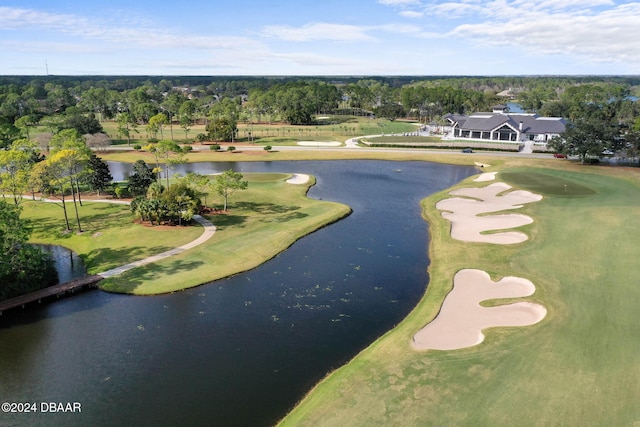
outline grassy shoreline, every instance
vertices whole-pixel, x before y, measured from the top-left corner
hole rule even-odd
[[[365,349],[349,363],[328,375],[281,421],[281,426],[328,425],[633,425],[640,417],[636,402],[640,394],[639,343],[633,337],[640,336],[636,304],[640,299],[635,262],[640,256],[634,224],[640,214],[640,171],[635,168],[581,165],[566,161],[473,155],[388,152],[344,152],[323,150],[273,153],[198,153],[189,155],[190,161],[334,160],[341,159],[417,160],[469,165],[478,160],[487,165],[486,172],[500,172],[497,177],[519,188],[541,192],[545,198],[518,211],[534,218],[535,222],[520,229],[531,237],[529,241],[509,247],[451,241],[448,224],[434,206],[451,188],[422,200],[421,207],[430,232],[430,284],[423,298],[405,320]],[[527,328],[497,328],[486,331],[485,343],[471,348],[451,351],[414,351],[409,344],[414,333],[436,315],[445,296],[450,291],[453,274],[461,268],[482,268],[495,280],[507,275],[524,277],[536,284],[537,292],[526,300],[544,305],[549,312],[543,322]],[[171,282],[174,269],[181,274],[209,261],[204,253],[191,258],[168,260],[157,271],[139,270],[139,276],[128,278],[131,290],[146,293],[140,284],[161,275]],[[565,196],[556,183],[574,183],[588,190]],[[535,189],[526,187],[536,178],[532,173],[552,177]],[[487,185],[466,180],[452,188]],[[122,161],[119,153],[106,153],[104,159]],[[234,258],[233,235],[225,242]],[[136,161],[129,152],[126,161]]]
[[[640,334],[634,301],[640,299],[640,289],[636,286],[637,268],[633,266],[640,253],[635,241],[634,220],[640,212],[640,178],[637,169],[580,166],[575,164],[517,159],[489,169],[513,177],[536,173],[547,177],[546,183],[537,184],[545,199],[517,211],[534,217],[534,223],[519,229],[531,236],[528,242],[507,247],[487,244],[469,244],[452,240],[449,235],[449,224],[434,207],[451,189],[435,194],[422,201],[423,214],[430,228],[430,284],[422,300],[403,322],[365,349],[349,363],[330,374],[313,388],[281,422],[282,426],[327,425],[492,425],[631,425],[640,418],[640,411],[635,403],[640,395],[640,385],[632,378],[640,377],[639,344],[631,338]],[[537,286],[537,293],[525,300],[543,304],[549,312],[540,324],[523,328],[496,328],[485,331],[486,342],[474,347],[451,351],[416,351],[409,346],[413,334],[435,317],[444,298],[451,288],[453,275],[461,268],[485,269],[495,279],[509,275],[528,278]],[[566,195],[556,190],[566,183],[573,183],[594,191]],[[452,188],[488,185],[467,180]]]
[[[235,194],[230,201],[230,213],[206,217],[216,225],[217,230],[213,237],[201,245],[164,260],[136,268],[118,276],[101,281],[99,287],[105,291],[143,295],[150,295],[173,292],[196,286],[255,268],[283,251],[301,238],[350,214],[350,208],[342,204],[307,198],[307,191],[316,181],[312,176],[307,184],[293,185],[285,182],[291,174],[246,174],[245,179],[249,180],[249,189]],[[128,206],[86,202],[80,209],[84,230],[82,234],[62,232],[62,210],[50,203],[25,202],[24,216],[32,220],[34,231],[31,242],[56,244],[71,248],[82,257],[90,275],[160,253],[196,239],[202,233],[202,227],[197,225],[186,227],[151,227],[134,223]]]

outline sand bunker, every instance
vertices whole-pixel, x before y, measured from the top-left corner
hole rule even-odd
[[[452,222],[451,234],[452,238],[463,241],[484,243],[507,244],[520,243],[527,240],[528,236],[521,232],[511,231],[483,234],[489,231],[500,230],[519,227],[534,222],[531,217],[520,214],[507,214],[485,215],[484,214],[520,208],[525,204],[541,200],[542,196],[523,190],[512,191],[501,195],[499,194],[513,188],[507,184],[498,182],[482,188],[462,188],[448,193],[454,196],[463,196],[442,200],[436,204],[436,208],[443,211],[442,216]]]
[[[314,147],[322,146],[320,147],[335,147],[340,146],[343,144],[341,142],[335,141],[317,142],[319,141],[299,141],[298,140],[297,145],[303,146]]]
[[[474,182],[484,182],[491,181],[495,180],[497,172],[487,172],[489,173],[484,173],[480,174],[477,178],[474,179]]]
[[[286,182],[290,184],[304,184],[308,182],[310,178],[309,175],[305,174],[293,174],[291,178],[287,179]]]
[[[545,317],[547,311],[542,305],[528,302],[520,302],[492,307],[482,307],[479,303],[490,299],[523,297],[531,295],[535,292],[535,286],[527,279],[515,277],[506,277],[495,283],[485,271],[473,269],[463,269],[454,276],[454,287],[445,299],[440,312],[434,320],[414,335],[413,346],[418,349],[453,350],[477,345],[485,339],[482,330],[490,327],[525,326],[536,324]]]

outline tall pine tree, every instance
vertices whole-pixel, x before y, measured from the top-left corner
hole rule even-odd
[[[88,171],[87,182],[93,190],[97,192],[98,196],[104,190],[110,186],[113,180],[113,179],[108,166],[103,160],[92,153],[90,156],[88,164]]]

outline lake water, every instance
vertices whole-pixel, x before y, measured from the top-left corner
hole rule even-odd
[[[54,260],[56,269],[58,273],[58,283],[64,283],[86,275],[86,269],[82,260],[76,253],[69,249],[61,246],[53,245],[33,245],[38,247],[45,252]]]
[[[343,364],[378,337],[402,320],[421,298],[428,282],[428,229],[420,214],[419,200],[478,172],[473,168],[415,162],[353,161],[329,161],[325,162],[277,162],[183,165],[181,173],[192,170],[207,174],[232,168],[242,172],[260,171],[311,173],[318,179],[309,196],[346,203],[353,208],[353,215],[303,238],[278,257],[249,272],[175,294],[150,297],[137,297],[89,291],[45,305],[37,305],[0,316],[0,394],[2,402],[81,402],[81,414],[0,414],[0,425],[173,425],[272,426],[324,375]],[[115,180],[127,174],[127,165],[111,165]]]

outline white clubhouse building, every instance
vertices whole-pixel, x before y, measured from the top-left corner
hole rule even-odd
[[[509,114],[506,106],[499,105],[494,107],[492,112],[481,112],[470,115],[448,114],[443,117],[450,123],[448,138],[520,143],[531,142],[538,144],[546,144],[550,139],[563,133],[566,127],[566,122],[563,118],[553,117],[540,117],[535,114],[520,113],[516,114]]]

